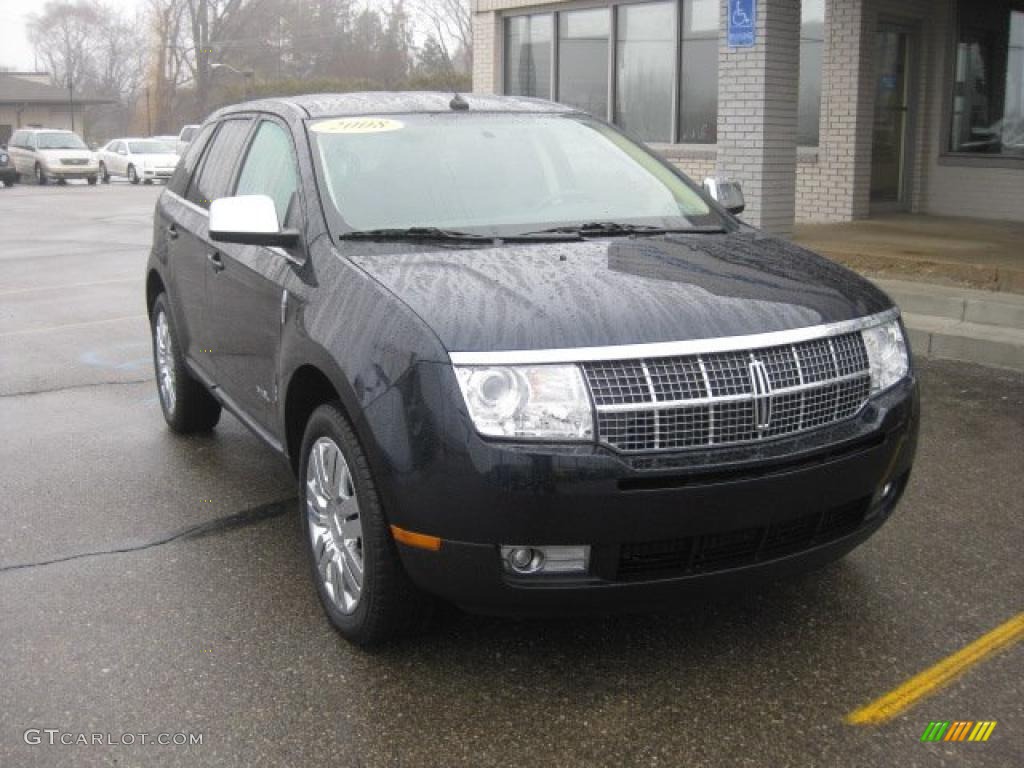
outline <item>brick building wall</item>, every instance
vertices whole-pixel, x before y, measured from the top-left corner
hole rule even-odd
[[[879,20],[902,22],[915,32],[916,49],[911,74],[913,115],[909,152],[907,201],[912,212],[1024,220],[1024,168],[986,166],[984,159],[977,162],[943,158],[956,0],[826,0],[819,147],[789,147],[789,102],[797,78],[781,83],[769,73],[788,72],[798,51],[798,39],[792,36],[792,13],[799,0],[760,0],[761,25],[772,24],[774,6],[781,6],[786,49],[756,52],[736,68],[734,52],[720,52],[719,145],[653,145],[655,149],[698,182],[718,169],[743,180],[751,210],[760,222],[762,203],[775,207],[768,217],[784,217],[786,204],[782,199],[793,194],[791,217],[798,221],[846,221],[870,215],[871,150],[876,79],[875,44]],[[507,10],[565,8],[568,4],[529,0],[473,0],[475,36],[474,89],[481,92],[501,92],[501,12]],[[764,34],[779,35],[778,28],[761,27],[758,48],[766,47]],[[752,119],[761,120],[760,137],[746,130],[745,122]],[[795,169],[792,194],[784,174],[787,166]],[[728,0],[723,0],[722,45],[725,50],[724,15]]]

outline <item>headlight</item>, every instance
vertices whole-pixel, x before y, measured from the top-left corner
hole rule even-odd
[[[593,423],[590,402],[580,369],[574,365],[540,365],[491,367],[471,366],[456,366],[455,371],[472,420],[480,433],[492,437],[567,440],[589,440],[593,438]]]
[[[891,387],[909,373],[909,358],[907,348],[898,319],[883,324],[862,330],[862,333],[869,359],[872,385],[872,392],[876,393]]]
[[[6,164],[8,160],[8,155],[2,152],[0,152],[0,164]]]

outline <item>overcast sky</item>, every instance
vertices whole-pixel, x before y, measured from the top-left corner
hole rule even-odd
[[[22,70],[31,70],[36,67],[32,48],[25,37],[25,17],[33,13],[41,13],[45,0],[0,0],[0,67]],[[124,9],[130,13],[143,6],[145,0],[103,0],[104,4],[114,7]],[[366,0],[367,5],[384,5],[387,0]]]

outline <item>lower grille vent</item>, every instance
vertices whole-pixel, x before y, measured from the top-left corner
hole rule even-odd
[[[870,496],[857,501],[818,513],[801,516],[764,527],[752,527],[725,532],[663,541],[623,544],[620,548],[617,577],[619,581],[636,581],[678,577],[691,574],[712,572],[777,559],[842,537],[854,532],[863,524],[870,502]]]

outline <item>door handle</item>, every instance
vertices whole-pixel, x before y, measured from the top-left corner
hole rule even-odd
[[[178,238],[178,230],[174,224],[166,225],[166,231],[169,238],[173,240]]]
[[[207,254],[207,259],[211,265],[214,271],[218,273],[224,270],[225,266],[222,260],[220,253],[214,251]]]

